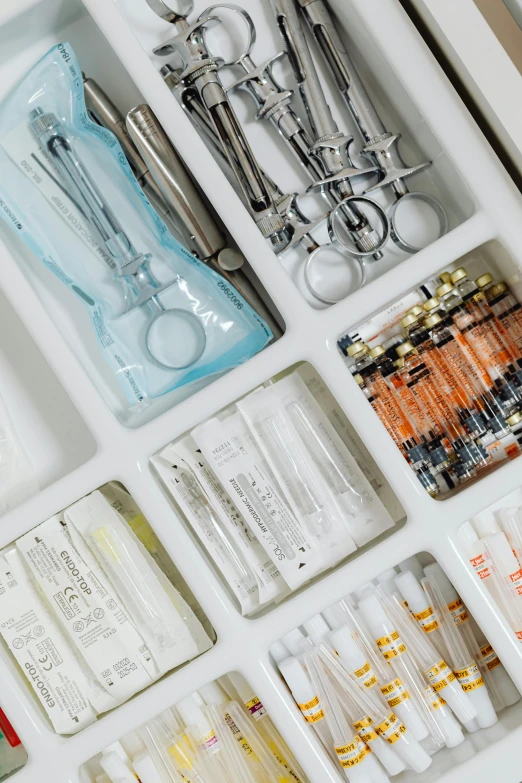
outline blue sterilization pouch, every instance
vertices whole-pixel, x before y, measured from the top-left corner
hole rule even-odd
[[[101,351],[132,405],[212,375],[219,374],[249,359],[272,338],[271,330],[227,281],[193,256],[172,237],[143,194],[114,135],[90,120],[85,105],[81,70],[70,44],[62,43],[52,48],[33,68],[0,108],[0,215],[38,258],[77,295],[88,312]]]

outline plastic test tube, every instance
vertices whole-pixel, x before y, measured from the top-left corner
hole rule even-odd
[[[389,778],[380,765],[373,753],[369,752],[368,746],[358,733],[353,734],[354,730],[353,723],[356,717],[354,714],[350,715],[352,726],[349,725],[347,715],[351,713],[345,699],[341,707],[340,700],[341,696],[327,676],[317,652],[306,653],[305,659],[307,668],[315,689],[321,696],[321,701],[325,709],[325,718],[332,736],[337,759],[350,783],[366,783],[370,780],[374,783],[389,783]]]
[[[357,729],[377,734],[387,742],[404,762],[415,771],[419,773],[428,768],[432,759],[394,712],[389,710],[372,691],[368,691],[358,686],[350,677],[333,649],[322,643],[319,648],[319,654],[324,664],[335,679],[343,693],[351,698],[351,702],[357,703],[360,714],[366,716],[356,724]]]
[[[440,631],[444,639],[449,655],[453,670],[461,686],[475,706],[477,713],[476,721],[480,728],[487,728],[495,724],[498,719],[492,704],[490,696],[478,665],[474,659],[475,651],[475,646],[469,649],[461,633],[455,624],[437,584],[437,580],[426,577],[423,582],[423,586],[436,609],[440,620]]]
[[[350,674],[360,688],[367,688],[377,684],[377,679],[373,670],[365,659],[365,655],[353,638],[347,626],[340,626],[330,634],[331,642],[343,665]],[[375,734],[372,727],[366,726],[367,718],[365,711],[361,708],[355,716],[358,720],[354,724],[377,757],[391,776],[396,775],[404,769],[405,765],[393,750],[382,738]],[[367,687],[368,678],[365,682],[358,674],[361,671],[366,671],[368,666],[372,673],[373,685]]]
[[[444,657],[447,651],[442,637],[440,633],[438,619],[433,607],[430,605],[428,596],[412,572],[407,571],[398,575],[395,579],[395,583],[401,594],[406,602],[406,604],[421,628],[425,633],[430,635],[430,639],[440,653]]]
[[[485,680],[492,697],[498,700],[500,710],[504,706],[509,706],[517,702],[520,698],[519,692],[493,649],[475,621],[467,612],[466,608],[452,584],[438,563],[435,563],[425,567],[425,575],[432,581],[436,582],[455,624],[461,633],[468,647],[478,658],[477,662],[484,673]]]
[[[426,636],[419,628],[416,622],[410,613],[406,611],[400,602],[393,603],[393,599],[387,603],[386,609],[392,616],[393,622],[400,624],[401,631],[405,637],[404,641],[413,656],[418,662],[424,674],[427,684],[434,688],[435,692],[443,697],[456,716],[464,725],[469,724],[476,716],[476,709],[462,689],[453,673]]]
[[[402,658],[402,663],[407,663],[407,671],[409,688],[417,703],[417,708],[421,707],[428,722],[431,727],[431,735],[434,742],[440,745],[441,741],[449,747],[455,747],[464,741],[464,736],[450,709],[441,698],[439,698],[432,687],[426,687],[425,677],[416,660],[407,652]],[[389,580],[382,581],[386,575],[393,577],[397,576],[395,569],[391,569],[378,577],[381,581],[381,590],[387,586],[390,594],[400,603],[400,598],[394,582]],[[405,611],[409,617],[409,610],[405,606]],[[389,677],[384,676],[386,682]]]
[[[319,695],[314,690],[311,680],[298,659],[294,657],[289,657],[278,663],[278,667],[297,705],[301,711],[307,723],[311,725],[331,759],[337,764],[337,758],[333,748],[334,744],[329,728],[325,721],[325,714],[319,699]]]
[[[359,606],[378,647],[385,660],[391,663],[396,674],[402,683],[409,683],[407,665],[401,658],[406,649],[396,629],[384,610],[376,596],[372,595],[360,600]],[[411,696],[408,691],[410,699],[404,700],[394,708],[398,713],[402,720],[407,721],[409,730],[418,741],[426,738],[429,734],[429,729],[415,706],[409,703]]]

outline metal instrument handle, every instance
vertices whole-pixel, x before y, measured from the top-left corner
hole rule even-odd
[[[197,21],[205,21],[216,11],[220,9],[225,9],[230,10],[238,14],[241,19],[244,23],[247,31],[247,43],[243,52],[235,59],[228,61],[220,57],[221,62],[225,66],[231,66],[241,64],[244,59],[250,55],[256,40],[256,31],[254,23],[251,17],[245,9],[238,5],[233,3],[219,3],[210,6],[201,13]],[[210,52],[207,41],[205,41],[207,49],[212,57],[215,55]],[[202,35],[205,37],[205,30]]]

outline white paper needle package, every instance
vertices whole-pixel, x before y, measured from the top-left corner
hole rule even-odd
[[[273,336],[268,326],[221,276],[194,257],[172,237],[143,194],[114,135],[91,121],[85,107],[81,69],[69,44],[61,43],[51,49],[31,70],[0,108],[1,217],[50,271],[77,296],[88,313],[100,349],[122,387],[131,406],[206,377],[222,373],[243,362],[260,350]],[[80,338],[86,346],[87,335]]]

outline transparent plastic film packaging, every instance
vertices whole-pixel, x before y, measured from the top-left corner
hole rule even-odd
[[[101,492],[95,491],[67,509],[66,520],[86,541],[112,583],[144,640],[147,650],[161,675],[210,648],[212,644],[198,620],[179,594],[166,578],[159,579],[160,571],[117,512]]]
[[[307,387],[299,373],[293,372],[271,387],[281,400],[285,412],[305,449],[309,461],[313,463],[330,491],[337,506],[344,515],[350,534],[359,548],[393,526],[393,520],[354,458]]]
[[[385,614],[389,616],[397,627],[411,656],[417,663],[422,672],[426,684],[434,690],[437,696],[442,697],[460,721],[474,730],[476,726],[472,723],[476,717],[477,711],[467,695],[462,689],[454,674],[429,640],[428,636],[420,629],[416,621],[411,614],[395,596],[389,597],[379,590],[379,601]]]
[[[33,582],[19,553],[14,548],[0,552],[0,633],[24,674],[57,733],[66,735],[76,733],[95,721],[96,712],[88,700],[89,687],[87,679],[74,654],[72,647],[57,621],[53,618],[51,607],[46,603]]]
[[[368,451],[358,436],[354,428],[340,407],[336,399],[321,377],[310,363],[306,362],[302,364],[297,368],[296,372],[303,380],[307,388],[335,431],[355,459],[359,467],[372,486],[381,496],[385,489],[385,478],[371,457]],[[387,503],[392,502],[392,495],[386,495]]]
[[[285,777],[290,778],[296,783],[303,783],[305,779],[304,773],[287,744],[284,740],[261,701],[243,675],[237,672],[230,672],[226,678],[226,685],[236,693],[238,702],[243,704],[244,708],[260,736],[267,746],[278,764],[283,768]]]
[[[231,539],[221,524],[216,512],[196,477],[184,462],[170,449],[169,454],[170,460],[163,456],[153,457],[153,463],[173,497],[215,565],[233,592],[240,606],[242,615],[248,615],[259,609],[259,588],[254,575],[243,558],[236,541]]]
[[[398,774],[401,770],[397,764],[397,757],[401,763],[400,767],[408,766],[417,772],[422,772],[430,766],[431,758],[414,737],[408,727],[397,715],[395,711],[386,706],[373,691],[366,691],[356,685],[344,666],[342,661],[328,644],[322,643],[318,648],[319,655],[332,680],[341,694],[348,699],[347,705],[351,704],[351,710],[357,709],[354,726],[369,745],[390,775]],[[380,740],[379,744],[374,743],[376,738]],[[382,752],[383,745],[386,751]]]
[[[75,294],[87,311],[100,349],[131,406],[197,380],[223,372],[247,360],[272,338],[271,330],[227,281],[193,256],[171,236],[141,190],[115,136],[91,121],[86,111],[80,67],[68,42],[53,47],[33,68],[0,107],[0,158],[3,173],[1,217],[42,263]]]
[[[45,594],[68,637],[110,697],[122,700],[128,698],[151,683],[158,672],[144,639],[135,628],[124,604],[80,536],[72,536],[61,515],[56,515],[17,540],[16,547],[23,557],[33,577]]]
[[[338,762],[350,783],[363,783],[369,779],[378,783],[385,783],[390,780],[364,740],[349,723],[345,713],[341,706],[337,692],[333,684],[329,679],[317,653],[314,651],[305,655],[305,664],[315,689],[319,694],[325,716],[334,744],[334,749]]]
[[[236,413],[221,421],[215,417],[193,430],[192,436],[215,474],[228,492],[247,525],[263,546],[288,586],[295,590],[322,570],[324,563],[316,542],[287,505],[281,488],[256,444],[240,414]]]
[[[520,694],[492,646],[491,646],[474,619],[468,612],[456,590],[438,563],[433,563],[425,567],[425,574],[431,583],[436,583],[444,602],[465,642],[467,649],[473,653],[482,673],[492,700],[494,708],[498,711],[517,702],[520,698]]]
[[[190,742],[189,738],[178,730],[170,721],[171,711],[168,711],[153,719],[139,729],[139,734],[162,779],[162,783],[182,783],[190,771],[191,779],[200,783],[204,783],[196,757],[197,751],[197,746]]]
[[[218,725],[214,722],[214,716],[205,712],[203,699],[197,694],[193,694],[176,703],[176,708],[200,752],[200,756],[208,781],[219,783],[228,783],[229,775],[240,783],[250,783],[247,769],[240,750],[230,734],[228,727],[224,724],[225,732],[222,724]]]
[[[176,454],[178,467],[180,461],[191,470],[208,500],[224,533],[237,551],[251,575],[250,579],[257,588],[257,594],[251,593],[257,604],[249,613],[260,605],[266,605],[288,590],[280,573],[257,538],[246,524],[228,492],[221,483],[191,436],[187,436],[162,451],[160,456],[172,462]]]
[[[449,653],[449,662],[456,677],[463,690],[469,697],[477,712],[476,720],[480,728],[487,728],[495,724],[498,719],[494,708],[480,668],[474,657],[475,647],[469,649],[461,633],[455,624],[452,616],[445,603],[436,581],[427,577],[423,580],[422,585],[437,613],[439,619],[440,631],[444,639],[446,647]]]
[[[276,478],[293,513],[320,551],[326,568],[356,550],[356,545],[345,522],[346,510],[342,511],[336,501],[335,495],[316,468],[273,385],[253,393],[238,402],[238,408]]]
[[[27,456],[6,404],[0,395],[0,515],[4,514],[14,507],[33,495],[39,490],[34,470]]]

